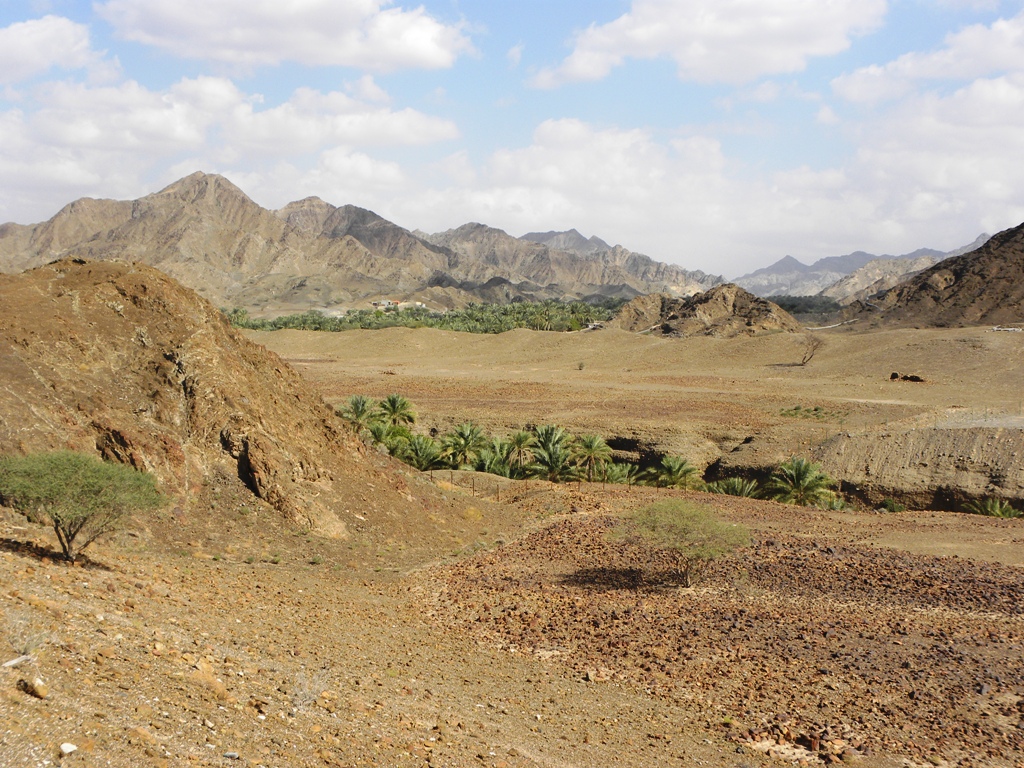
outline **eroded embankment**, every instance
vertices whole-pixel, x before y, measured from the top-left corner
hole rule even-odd
[[[939,426],[901,431],[854,434],[842,433],[828,440],[814,450],[813,456],[832,476],[841,480],[844,492],[870,503],[877,503],[887,497],[895,498],[910,506],[921,509],[957,509],[971,499],[994,497],[1012,501],[1024,499],[1024,430],[1017,426]]]

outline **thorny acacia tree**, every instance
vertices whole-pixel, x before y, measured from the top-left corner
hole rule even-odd
[[[122,464],[104,461],[95,456],[69,451],[58,451],[0,458],[0,500],[29,515],[39,515],[48,520],[56,534],[65,559],[73,563],[85,548],[101,536],[116,529],[131,512],[155,509],[162,505],[164,499],[157,490],[152,476]]]

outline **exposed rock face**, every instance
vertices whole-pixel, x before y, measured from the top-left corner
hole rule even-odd
[[[852,314],[869,319],[875,315],[882,323],[940,326],[959,326],[1016,323],[1024,323],[1024,224],[994,236],[977,250],[944,260],[869,302],[857,302],[851,305]]]
[[[279,358],[232,329],[215,307],[154,268],[136,264],[66,260],[13,276],[0,276],[0,453],[67,448],[95,453],[155,473],[163,489],[187,510],[213,473],[239,478],[258,497],[290,519],[327,535],[345,536],[347,522],[338,515],[347,507],[365,510],[372,505],[352,500],[375,497],[395,508],[412,506],[403,478],[342,428],[331,409]]]
[[[82,199],[68,205],[49,221],[33,226],[10,224],[0,227],[0,271],[12,273],[69,257],[141,261],[166,272],[219,306],[239,306],[255,312],[294,311],[313,307],[358,306],[373,298],[424,300],[451,307],[475,301],[621,296],[626,298],[656,290],[687,295],[721,280],[658,262],[618,247],[594,253],[562,251],[516,239],[500,231],[473,224],[438,236],[418,236],[369,211],[352,206],[336,207],[314,197],[294,202],[277,211],[263,209],[222,176],[195,173],[154,194],[132,201]]]
[[[772,302],[762,299],[735,285],[725,284],[685,299],[658,294],[641,297],[632,301],[623,307],[615,321],[616,325],[624,330],[639,332],[647,331],[668,336],[687,336],[704,335],[720,337],[730,337],[771,332],[798,332],[802,329],[799,323],[790,315]]]

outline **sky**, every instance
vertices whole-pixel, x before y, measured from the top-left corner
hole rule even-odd
[[[135,199],[196,171],[223,174],[260,205],[274,209],[308,196],[367,208],[404,227],[433,233],[477,221],[519,236],[531,231],[576,230],[671,263],[733,278],[790,254],[805,263],[858,250],[897,255],[923,247],[951,250],[1024,221],[1024,0],[426,0],[421,4],[381,0],[0,0],[0,221],[42,222],[79,197]]]

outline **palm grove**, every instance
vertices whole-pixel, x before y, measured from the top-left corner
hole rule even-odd
[[[513,479],[537,478],[557,483],[575,481],[647,485],[666,488],[701,490],[738,496],[759,496],[802,505],[841,509],[846,503],[834,489],[835,482],[822,471],[820,466],[803,458],[793,458],[779,466],[764,486],[751,479],[736,477],[705,483],[698,468],[681,456],[665,455],[655,465],[643,468],[631,462],[615,461],[612,449],[599,434],[572,435],[561,426],[547,424],[518,430],[501,437],[491,436],[473,422],[460,423],[438,439],[413,431],[417,418],[414,406],[406,397],[393,392],[379,401],[362,394],[352,395],[337,412],[358,436],[422,472],[436,469],[475,470]]]

